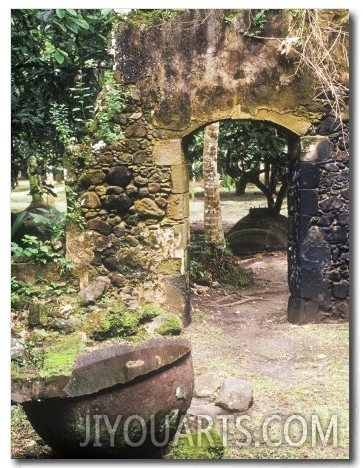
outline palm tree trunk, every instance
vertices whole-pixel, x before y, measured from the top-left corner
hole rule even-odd
[[[205,136],[203,154],[203,170],[204,192],[204,230],[206,242],[216,245],[225,245],[224,234],[222,224],[220,199],[219,190],[219,175],[217,169],[218,137],[219,135],[219,122],[208,125],[205,129]]]

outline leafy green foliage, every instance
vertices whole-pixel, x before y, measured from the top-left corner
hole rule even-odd
[[[85,225],[85,218],[83,214],[80,199],[76,195],[72,188],[68,186],[65,187],[67,199],[67,204],[66,223],[70,223],[76,226],[80,229],[83,229]]]
[[[227,24],[231,24],[231,23],[236,16],[241,10],[237,9],[230,9],[225,12],[224,22]]]
[[[250,27],[247,29],[241,29],[240,31],[243,35],[251,37],[255,37],[260,36],[267,22],[266,14],[266,10],[262,9],[263,10],[259,10],[252,16],[251,21]]]
[[[274,206],[275,202],[273,195],[275,194],[277,185],[285,181],[288,161],[287,154],[287,139],[276,128],[263,122],[239,121],[226,120],[220,122],[218,145],[218,170],[221,175],[222,185],[232,189],[232,178],[237,188],[241,179],[253,183],[265,194],[269,206]],[[185,143],[188,156],[189,170],[191,176],[197,179],[201,177],[204,139],[204,128],[188,136]],[[261,183],[259,175],[264,171],[266,179]],[[263,163],[264,169],[260,170]],[[283,190],[281,196],[285,195]]]
[[[20,368],[32,365],[36,367],[42,367],[44,363],[44,355],[43,340],[39,337],[33,337],[33,339],[25,341],[24,345],[24,353],[20,356],[12,360],[12,363],[16,366]]]
[[[68,144],[72,135],[72,131],[70,125],[68,121],[68,110],[65,104],[59,104],[53,101],[50,105],[50,112],[51,120],[58,134],[59,140],[65,144]]]
[[[200,239],[192,244],[190,250],[190,278],[192,282],[199,284],[210,284],[214,281],[226,286],[243,286],[252,281],[252,272],[241,267],[238,262],[238,258],[234,256],[229,248],[207,243]]]
[[[105,72],[105,85],[100,99],[101,101],[99,105],[93,121],[89,125],[94,131],[94,138],[102,140],[106,142],[111,142],[116,140],[120,137],[121,129],[120,125],[113,119],[126,108],[130,94],[127,92],[122,92],[122,86],[114,83],[112,72]]]
[[[91,88],[86,86],[82,81],[78,81],[75,87],[68,89],[72,92],[74,99],[75,103],[75,107],[72,108],[73,120],[82,124],[85,125],[87,121],[91,118],[94,109],[94,105],[89,103],[88,99],[92,96],[92,92]]]
[[[30,298],[38,293],[37,289],[33,283],[30,283],[20,280],[12,275],[11,280],[11,300],[12,306],[19,303],[19,301],[23,302],[24,296]]]
[[[228,174],[224,174],[222,178],[221,179],[221,187],[225,187],[230,193],[235,186],[235,182],[233,177]]]
[[[18,262],[33,262],[44,265],[48,263],[54,262],[59,264],[59,270],[62,275],[66,274],[74,268],[74,264],[64,257],[62,253],[54,251],[53,247],[50,240],[43,241],[37,237],[32,235],[24,235],[22,239],[22,243],[24,247],[15,242],[11,242],[11,252],[13,261]]]
[[[30,220],[37,225],[37,227],[41,233],[45,235],[50,232],[50,238],[55,239],[65,235],[65,214],[54,208],[37,208],[36,211],[24,211],[19,214],[12,225],[12,238],[24,223]]]
[[[35,283],[31,283],[19,279],[12,275],[11,280],[11,300],[12,308],[16,309],[22,309],[24,305],[27,305],[32,298],[36,298],[38,300],[43,300],[50,297],[59,296],[63,294],[74,294],[76,290],[71,286],[64,283],[49,281],[44,278],[38,277]]]
[[[89,117],[91,108],[102,86],[103,69],[111,68],[112,59],[108,51],[110,31],[117,14],[111,9],[98,10],[92,9],[12,9],[11,14],[11,32],[12,44],[11,53],[12,145],[12,161],[18,165],[26,164],[29,156],[37,154],[39,167],[60,166],[65,146],[70,137],[80,140],[84,132],[84,121]],[[82,94],[75,92],[71,89],[81,90]],[[80,107],[81,113],[74,110]]]

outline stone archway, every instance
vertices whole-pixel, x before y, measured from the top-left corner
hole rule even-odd
[[[181,140],[195,129],[213,121],[228,119],[262,120],[285,128],[295,139],[292,150],[293,160],[290,172],[289,251],[289,266],[290,298],[288,316],[293,323],[317,322],[332,318],[346,318],[348,291],[348,153],[341,145],[341,137],[334,121],[326,112],[323,101],[315,101],[315,91],[311,76],[293,77],[293,65],[280,56],[276,39],[287,29],[288,10],[269,10],[270,20],[263,39],[246,38],[238,32],[248,17],[248,10],[242,10],[229,25],[224,20],[224,10],[187,10],[156,26],[142,26],[128,22],[119,24],[114,37],[116,79],[129,94],[129,105],[116,119],[123,132],[119,140],[108,144],[97,153],[94,163],[80,179],[74,178],[72,188],[83,199],[83,210],[87,221],[85,231],[68,230],[68,255],[76,261],[83,282],[91,281],[96,276],[107,276],[122,300],[140,303],[149,301],[160,304],[181,315],[185,323],[189,322],[188,258],[188,219],[189,195],[187,163]]]

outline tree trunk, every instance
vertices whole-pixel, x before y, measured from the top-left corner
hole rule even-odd
[[[218,137],[219,135],[219,122],[208,125],[205,129],[205,136],[203,154],[203,170],[204,192],[204,229],[206,242],[216,245],[225,245],[224,234],[222,224],[220,199],[219,190],[219,175],[217,169]]]
[[[236,196],[240,196],[245,195],[246,188],[247,184],[247,181],[244,175],[241,175],[235,182],[235,194]]]
[[[266,197],[269,209],[270,208],[274,208],[274,201],[273,196],[269,189],[260,181],[258,175],[251,173],[249,173],[248,178],[249,181],[255,184],[257,188],[261,190],[262,192]]]
[[[32,201],[29,208],[37,208],[46,206],[41,189],[41,182],[40,177],[38,171],[38,166],[37,161],[35,156],[30,156],[28,163],[29,180],[30,188],[30,193],[32,197]]]
[[[283,177],[282,183],[280,189],[277,195],[275,204],[274,209],[276,216],[280,213],[283,201],[285,196],[287,192],[288,182],[288,178],[287,174]]]

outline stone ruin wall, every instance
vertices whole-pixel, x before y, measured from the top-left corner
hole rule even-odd
[[[290,291],[289,318],[292,322],[303,323],[347,316],[349,248],[348,219],[348,190],[349,158],[340,128],[331,124],[322,103],[314,99],[315,91],[308,76],[291,78],[293,65],[280,57],[277,41],[246,38],[237,32],[248,23],[248,11],[242,11],[228,26],[224,21],[224,10],[190,10],[171,19],[161,27],[134,26],[121,22],[115,33],[115,77],[131,95],[128,106],[116,119],[124,136],[99,151],[93,166],[71,184],[82,200],[83,210],[87,221],[85,230],[69,229],[67,236],[67,255],[75,261],[83,284],[88,284],[95,276],[107,276],[111,280],[112,292],[130,305],[148,302],[154,302],[180,314],[185,324],[189,322],[188,248],[189,240],[189,187],[187,161],[183,149],[183,138],[197,128],[213,121],[230,118],[264,120],[284,128],[294,142],[290,173],[289,208],[290,229],[289,272]],[[286,10],[276,10],[271,12],[265,36],[282,36],[287,27]]]

